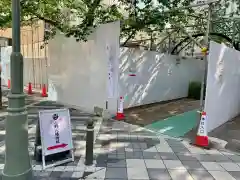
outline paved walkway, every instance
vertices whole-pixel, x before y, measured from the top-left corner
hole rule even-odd
[[[86,179],[91,180],[95,179],[100,180],[236,180],[240,179],[240,156],[213,149],[211,150],[205,150],[191,146],[186,142],[167,137],[157,137],[153,134],[142,129],[136,126],[133,126],[126,123],[109,120],[104,122],[103,123],[96,141],[94,150],[95,154],[95,158],[94,165],[86,167],[84,164],[84,148],[83,144],[77,147],[75,152],[77,157],[75,162],[66,165],[53,168],[46,171],[41,171],[39,166],[34,167],[36,176],[41,177],[48,177],[58,179]]]
[[[95,129],[97,135],[94,149],[95,157],[93,166],[84,166],[85,140],[85,122],[91,115],[83,112],[71,109],[72,124],[74,145],[75,161],[67,164],[52,168],[43,171],[40,164],[33,161],[34,174],[36,179],[61,180],[75,180],[79,179],[94,180],[240,180],[240,156],[215,149],[209,150],[205,150],[191,146],[186,142],[164,136],[157,136],[141,128],[123,122],[110,120],[104,121],[100,127],[101,120],[99,120]],[[37,111],[40,109],[63,107],[57,104],[48,102],[44,102],[39,104],[29,107],[29,149],[31,156],[33,153],[33,147],[35,130],[35,126],[37,118]],[[4,157],[4,142],[0,148],[0,169],[3,169]],[[4,130],[3,121],[0,121],[0,141],[4,140]]]

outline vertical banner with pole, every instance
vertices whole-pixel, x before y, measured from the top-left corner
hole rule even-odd
[[[204,56],[204,66],[205,66],[202,82],[201,86],[200,103],[200,107],[201,113],[204,109],[204,93],[206,82],[207,77],[208,61],[208,53],[207,53],[209,46],[209,36],[211,25],[212,8],[212,4],[209,4],[208,11],[207,28],[205,38],[205,46],[206,47],[202,48],[202,52]]]
[[[106,104],[106,109],[107,109],[113,113],[114,112],[115,114],[117,105],[117,100],[119,96],[118,93],[119,89],[118,85],[119,71],[119,49],[118,44],[115,43],[117,42],[107,42],[105,49],[106,49],[107,59],[107,87],[106,91],[107,95]],[[110,105],[111,107],[111,108],[109,107]]]
[[[114,76],[113,78],[114,74],[114,64],[113,60],[114,61],[111,51],[111,47],[107,44],[106,48],[108,60],[107,66],[108,64],[108,79],[107,84],[108,98],[113,98],[114,96]]]

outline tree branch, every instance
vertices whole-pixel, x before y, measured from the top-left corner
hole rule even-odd
[[[125,41],[122,45],[123,46],[125,46],[127,43],[133,36],[136,32],[136,30],[132,31],[132,32]]]
[[[93,3],[92,2],[89,10],[86,15],[84,22],[83,20],[84,24],[86,23],[86,27],[92,26],[94,21],[94,16],[96,9],[100,4],[101,0],[94,0]]]

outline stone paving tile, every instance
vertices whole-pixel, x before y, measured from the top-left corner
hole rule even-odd
[[[227,172],[225,171],[209,171],[210,174],[217,180],[237,180]]]
[[[98,169],[94,172],[84,172],[82,180],[83,179],[90,180],[94,179],[98,179],[100,180],[105,179],[106,175],[107,171],[106,173],[106,168],[101,168],[99,169]]]
[[[167,152],[160,152],[160,155],[163,160],[179,160],[179,159],[175,153]]]
[[[188,170],[204,170],[204,168],[202,164],[200,162],[196,161],[181,161],[184,167]]]
[[[148,152],[144,151],[143,154],[143,158],[146,159],[161,159],[160,153],[156,152]]]
[[[126,159],[143,159],[143,152],[139,151],[140,152],[126,152]]]
[[[208,171],[204,170],[190,170],[188,171],[191,176],[192,176],[194,180],[215,180],[213,177]]]
[[[111,179],[124,178],[124,179],[128,178],[127,172],[127,168],[107,168],[105,178],[113,178]]]
[[[201,163],[206,170],[211,171],[225,171],[225,169],[217,163],[215,162],[201,162]]]
[[[198,161],[198,160],[194,155],[187,153],[178,153],[176,154],[179,159],[179,160],[184,161]]]
[[[162,160],[154,159],[146,159],[144,160],[147,168],[151,169],[152,168],[165,169],[166,167],[163,162]]]
[[[146,165],[144,160],[142,159],[126,159],[127,167],[129,168],[133,168],[137,167],[142,168],[146,168]]]
[[[170,175],[172,178],[172,180],[194,180],[187,170],[179,169],[170,169],[172,170],[168,170]]]
[[[167,169],[150,168],[149,168],[146,170],[148,171],[148,175],[150,180],[172,180],[172,179]]]
[[[149,178],[148,173],[146,168],[142,168],[136,167],[132,168],[131,166],[131,168],[127,168],[127,175],[129,179],[136,180],[149,180]]]
[[[223,167],[226,171],[239,171],[240,173],[240,166],[237,165],[237,164],[230,162],[221,162],[223,163],[218,163],[219,165]]]
[[[230,170],[228,173],[237,180],[240,180],[240,171],[236,172],[236,171],[231,172]]]
[[[182,170],[186,170],[186,168],[185,168],[180,160],[165,160],[163,161],[167,169],[171,169]]]
[[[108,161],[107,163],[107,167],[113,167],[117,168],[118,166],[118,168],[125,167],[127,166],[126,161],[125,159],[120,159],[122,160],[116,159],[112,159],[112,161]]]
[[[236,155],[228,155],[228,158],[232,160],[234,162],[240,163],[240,156]]]
[[[196,154],[195,156],[199,161],[206,162],[215,162],[213,161],[220,162],[227,162],[232,161],[226,156],[222,155],[218,155],[212,154],[213,155],[207,154]]]

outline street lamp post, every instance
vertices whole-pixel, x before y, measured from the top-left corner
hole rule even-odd
[[[8,114],[5,123],[6,132],[5,139],[5,145],[6,149],[5,158],[5,164],[2,175],[2,180],[29,180],[33,178],[31,164],[28,149],[28,129],[27,112],[25,106],[25,95],[23,92],[23,59],[22,55],[20,51],[20,0],[12,0],[12,38],[13,42],[12,44],[11,65],[10,63],[11,71],[11,88],[10,92],[8,96]]]

